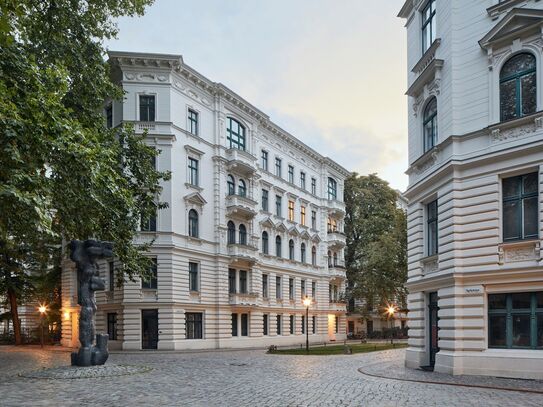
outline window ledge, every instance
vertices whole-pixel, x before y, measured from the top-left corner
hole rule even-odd
[[[421,266],[422,268],[423,274],[427,274],[434,273],[438,271],[439,271],[439,256],[440,255],[437,254],[429,256],[420,259]]]
[[[434,60],[436,51],[439,47],[441,42],[441,38],[436,38],[432,44],[425,52],[417,63],[416,63],[411,71],[412,72],[418,75]]]
[[[507,263],[523,262],[528,261],[534,261],[541,262],[540,248],[541,246],[539,239],[532,239],[530,240],[526,240],[511,242],[505,242],[498,245],[498,264],[503,265]]]
[[[195,190],[199,192],[202,192],[203,190],[203,188],[193,184],[187,182],[184,184],[188,189],[192,189]]]
[[[543,128],[543,111],[539,111],[532,114],[502,122],[497,123],[488,127],[492,143],[493,142],[499,142],[511,139],[516,139],[534,132],[538,129]]]
[[[187,240],[192,243],[200,245],[204,244],[202,239],[197,237],[187,236]]]

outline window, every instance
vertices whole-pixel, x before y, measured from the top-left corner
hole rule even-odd
[[[193,262],[189,262],[189,287],[190,291],[194,291],[195,292],[199,291],[198,270],[198,263]]]
[[[185,319],[186,339],[202,339],[203,337],[202,322],[203,318],[202,317],[203,313],[195,313],[185,312]]]
[[[276,216],[278,217],[282,217],[282,198],[280,195],[276,195]]]
[[[245,270],[240,270],[239,273],[239,292],[243,294],[246,294],[247,292],[248,283],[247,276],[247,271]]]
[[[227,177],[227,189],[228,195],[234,195],[235,193],[235,181],[233,176],[229,174]]]
[[[281,278],[280,276],[276,276],[276,299],[281,299],[282,297],[282,289]]]
[[[289,260],[294,260],[294,242],[291,238],[289,241]]]
[[[337,252],[334,252],[333,257],[333,264],[334,266],[338,266],[338,259]]]
[[[196,135],[198,135],[198,113],[192,109],[188,109],[188,122],[189,126],[188,130],[191,134]]]
[[[244,197],[246,196],[247,190],[245,181],[242,179],[240,179],[238,185],[238,192],[239,196]]]
[[[430,101],[426,105],[423,116],[423,126],[424,148],[424,152],[426,152],[433,148],[437,143],[438,132],[437,121],[437,99],[433,96]]]
[[[316,178],[311,178],[311,192],[313,195],[317,195],[317,182]]]
[[[306,296],[306,280],[301,280],[301,297],[303,300]]]
[[[543,292],[527,292],[523,293],[501,294],[488,294],[488,344],[489,348],[523,348],[532,349],[543,348]]]
[[[538,173],[529,174],[503,179],[503,240],[506,241],[538,238]]]
[[[278,234],[276,237],[276,255],[277,257],[281,257],[281,238]]]
[[[306,319],[304,315],[302,315],[301,318],[301,333],[304,334],[305,334],[306,323]]]
[[[316,266],[317,262],[317,253],[316,248],[314,245],[312,248],[312,265],[315,266]]]
[[[265,335],[265,336],[269,334],[268,325],[268,314],[264,314],[263,317],[263,335]]]
[[[239,244],[242,245],[247,245],[247,233],[246,228],[244,224],[240,224],[239,227]]]
[[[248,336],[249,325],[249,321],[248,314],[244,313],[245,314],[241,314],[241,336]]]
[[[148,232],[155,232],[157,229],[157,223],[156,208],[155,206],[154,211],[150,216],[146,217],[142,214],[141,223],[141,231]]]
[[[334,179],[330,177],[328,179],[328,200],[336,200],[337,198],[337,181]]]
[[[422,52],[424,53],[429,49],[436,37],[436,11],[435,0],[430,0],[423,10],[422,13]]]
[[[238,314],[236,313],[232,313],[231,316],[232,337],[238,336]]]
[[[282,176],[281,171],[281,163],[282,163],[280,158],[276,157],[275,160],[275,175],[279,177],[281,177]]]
[[[264,150],[262,150],[261,153],[261,166],[263,170],[268,171],[268,152]]]
[[[304,263],[306,262],[306,247],[305,243],[301,243],[300,249],[301,257],[301,262]]]
[[[188,167],[189,171],[189,183],[192,185],[197,186],[199,185],[198,170],[198,160],[189,157],[188,161],[189,161]]]
[[[191,209],[189,212],[189,236],[197,238],[199,235],[199,224],[198,215],[196,211],[197,210]]]
[[[227,138],[229,142],[229,148],[235,148],[241,150],[245,150],[245,127],[240,123],[236,120],[232,118],[228,118],[227,134]]]
[[[289,332],[292,336],[294,333],[295,318],[294,315],[290,315],[289,320],[290,318],[289,325]]]
[[[332,254],[330,250],[329,250],[327,254],[328,256],[327,255],[328,259],[328,266],[331,267],[332,265]]]
[[[265,230],[263,233],[262,231],[262,252],[265,254],[269,254],[269,239],[268,234]]]
[[[536,96],[536,61],[534,55],[527,53],[520,53],[510,58],[503,66],[500,73],[500,115],[502,121],[518,118],[535,112],[537,107]]]
[[[294,167],[292,165],[288,165],[288,182],[293,183],[294,183]]]
[[[316,317],[314,316],[312,316],[312,334],[315,334],[316,332]]]
[[[312,299],[315,300],[316,296],[316,281],[312,281],[311,286],[312,295]]]
[[[281,315],[277,315],[276,318],[276,329],[277,335],[281,335]]]
[[[339,333],[339,318],[336,314],[335,319],[335,333]]]
[[[427,242],[428,256],[436,255],[438,252],[438,218],[437,199],[427,204]]]
[[[227,223],[227,243],[230,244],[235,244],[236,242],[236,234],[234,222],[230,221]]]
[[[106,127],[108,128],[112,128],[113,126],[113,110],[112,105],[110,102],[106,107],[105,111],[106,115]]]
[[[149,269],[147,277],[142,279],[142,289],[157,289],[157,260],[155,257],[153,260],[152,258],[152,263]]]
[[[289,298],[290,300],[294,300],[294,278],[289,278]]]
[[[306,174],[304,172],[300,172],[300,187],[305,190],[306,188]]]
[[[230,269],[228,270],[229,292],[231,294],[235,294],[236,292],[236,270],[234,269]]]
[[[301,217],[301,224],[305,226],[306,224],[306,210],[305,206],[301,206],[301,213],[300,211]]]
[[[139,110],[140,114],[139,119],[140,121],[153,122],[155,121],[155,95],[139,95]]]
[[[330,217],[328,217],[328,223],[327,221],[328,231],[329,233],[333,232],[337,232],[337,221],[334,219]]]
[[[268,212],[269,208],[268,197],[269,193],[268,190],[262,189],[262,210]]]
[[[114,262],[112,261],[108,263],[108,269],[109,291],[114,291]]]
[[[317,228],[317,216],[316,211],[312,210],[311,221],[311,225],[312,229],[316,230]]]
[[[109,338],[109,340],[117,340],[117,313],[108,313],[107,316],[107,331]]]
[[[294,205],[295,205],[294,201],[290,200],[288,202],[288,220],[290,221],[294,221]]]
[[[263,274],[262,277],[262,294],[263,298],[268,298],[268,276],[267,274]]]

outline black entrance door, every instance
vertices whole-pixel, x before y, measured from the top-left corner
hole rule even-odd
[[[439,351],[438,342],[438,309],[438,299],[437,292],[433,292],[429,294],[429,339],[430,361],[430,366],[433,368],[435,364],[435,354]]]
[[[158,310],[154,309],[150,310],[142,310],[142,349],[157,349],[158,337]]]

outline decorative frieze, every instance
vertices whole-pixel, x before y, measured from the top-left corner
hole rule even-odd
[[[498,264],[503,265],[509,263],[532,261],[540,261],[540,240],[532,241],[509,243],[505,243],[498,246]]]

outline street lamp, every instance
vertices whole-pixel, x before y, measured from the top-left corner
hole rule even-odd
[[[386,311],[388,315],[389,321],[391,321],[391,325],[390,334],[391,344],[393,344],[393,325],[394,315],[396,311],[396,307],[392,304],[391,304],[387,307]]]
[[[42,349],[44,346],[44,334],[43,329],[44,331],[44,318],[46,313],[48,309],[46,305],[44,304],[40,304],[38,308],[38,309],[40,313],[40,342]]]
[[[308,327],[309,327],[308,319],[308,315],[309,307],[311,304],[312,300],[311,298],[306,296],[303,301],[303,304],[306,308],[306,334],[306,352],[308,355],[309,351],[309,331]]]

